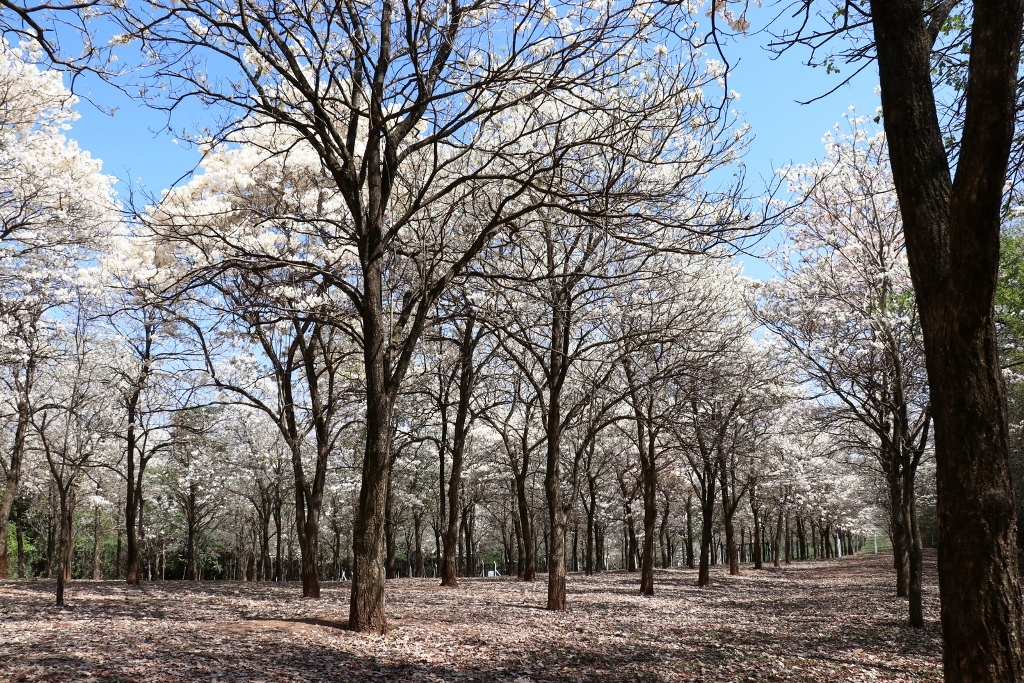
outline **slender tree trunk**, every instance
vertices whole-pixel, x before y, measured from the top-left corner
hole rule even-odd
[[[626,501],[625,505],[626,515],[625,533],[626,543],[626,568],[628,572],[636,572],[638,568],[637,566],[638,542],[635,527],[635,522],[630,502]]]
[[[693,549],[693,536],[692,513],[692,494],[688,494],[687,497],[685,510],[686,516],[686,561],[687,567],[691,569],[695,568],[695,561]]]
[[[25,565],[25,557],[23,533],[25,506],[19,506],[17,511],[16,530],[16,540],[18,564],[18,578],[22,579],[26,578]]]
[[[525,454],[522,475],[516,475],[515,486],[524,546],[523,573],[521,578],[525,581],[536,581],[536,560],[535,545],[536,539],[530,512],[526,489],[526,457]]]
[[[101,519],[99,506],[94,506],[93,542],[92,573],[92,580],[102,580],[101,560],[100,549],[100,532],[101,528],[100,523]]]
[[[758,570],[763,568],[761,519],[760,514],[760,507],[755,501],[755,489],[752,484],[750,492],[750,504],[753,521],[752,550],[754,569]]]
[[[642,553],[640,593],[646,595],[654,595],[653,579],[655,527],[657,520],[657,473],[655,459],[655,436],[647,425],[638,418],[638,442],[643,453],[641,464],[643,483],[644,521],[644,535]]]
[[[773,567],[781,567],[780,558],[781,539],[783,520],[783,510],[781,506],[777,514],[777,519],[773,545]]]
[[[27,434],[31,414],[29,402],[29,393],[33,382],[35,361],[34,357],[29,360],[26,371],[25,385],[22,389],[22,395],[18,398],[17,419],[5,485],[0,500],[0,579],[9,578],[9,555],[7,527],[19,487]]]
[[[517,552],[516,561],[516,576],[522,580],[525,572],[525,551],[526,553],[520,510],[517,494],[517,489],[514,477],[509,483],[513,501],[511,508],[514,534]]]
[[[587,576],[593,575],[595,567],[595,556],[594,552],[595,534],[595,493],[588,477],[588,488],[589,504],[586,508],[586,530],[584,571]]]
[[[396,536],[397,531],[393,508],[393,489],[389,482],[386,499],[385,512],[385,579],[393,579],[397,577],[396,562],[397,557]]]
[[[275,501],[274,518],[276,542],[275,543],[275,564],[274,581],[279,582],[284,581],[283,555],[283,542],[282,533],[283,527],[282,516],[283,498],[279,493]]]
[[[702,498],[701,502],[702,512],[701,546],[698,573],[698,587],[705,587],[710,585],[710,567],[713,537],[713,521],[715,498],[714,474],[706,472],[706,491],[702,491]]]
[[[460,531],[459,522],[461,507],[459,497],[462,484],[461,478],[465,451],[466,439],[469,428],[469,410],[475,379],[474,352],[478,338],[475,331],[475,316],[470,312],[466,317],[465,324],[459,346],[459,392],[455,422],[453,427],[452,462],[447,494],[448,506],[448,524],[445,531],[442,579],[441,586],[458,587],[457,566],[455,554]]]
[[[424,561],[422,545],[422,535],[423,529],[422,521],[423,511],[421,509],[413,512],[414,534],[414,541],[415,545],[414,556],[414,564],[413,575],[417,578],[423,578],[424,574]]]
[[[67,484],[68,491],[60,491],[60,507],[58,563],[57,572],[56,607],[63,607],[65,603],[66,582],[71,579],[74,531],[73,526],[74,518],[75,496],[72,484]]]
[[[790,523],[790,514],[788,509],[785,514],[785,544],[784,548],[785,556],[785,564],[790,564],[792,560],[792,549]]]
[[[919,527],[916,519],[915,482],[914,472],[909,461],[911,456],[907,453],[904,464],[904,518],[903,522],[907,531],[908,543],[908,564],[909,574],[908,581],[909,615],[911,626],[915,628],[924,628],[922,584],[923,558],[923,550]]]

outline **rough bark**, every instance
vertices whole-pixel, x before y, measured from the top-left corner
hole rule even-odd
[[[1009,463],[1006,405],[994,325],[993,299],[998,266],[1002,195],[1013,128],[1023,3],[1019,0],[974,3],[964,123],[955,179],[951,179],[932,87],[930,53],[932,41],[919,0],[872,1],[871,5],[885,125],[906,239],[909,264],[920,311],[934,418],[940,582],[944,669],[946,681],[1019,680],[1024,676],[1024,611],[1017,576],[1016,534]]]
[[[387,377],[391,364],[385,333],[386,326],[381,303],[381,266],[379,262],[364,263],[365,287],[363,321],[363,346],[366,389],[366,435],[359,500],[353,534],[353,578],[350,599],[349,628],[356,631],[384,633],[387,628],[384,589],[385,585],[384,520],[388,485],[390,477],[392,422],[395,395],[394,388],[395,377]]]
[[[640,428],[641,449],[646,453],[641,461],[643,482],[644,520],[644,535],[641,556],[641,575],[640,592],[645,595],[654,595],[653,573],[654,567],[654,551],[655,529],[657,518],[657,503],[656,499],[657,485],[657,474],[655,460],[654,442],[655,436],[650,429]]]

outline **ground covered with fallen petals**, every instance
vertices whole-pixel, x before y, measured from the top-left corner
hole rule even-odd
[[[569,576],[569,609],[562,614],[543,611],[546,583],[525,584],[507,579],[467,579],[459,589],[440,589],[432,579],[402,579],[388,582],[389,634],[359,635],[344,630],[348,607],[348,583],[326,584],[321,601],[302,600],[297,584],[151,583],[135,589],[116,582],[76,582],[70,585],[69,609],[54,609],[52,581],[0,581],[0,681],[504,681],[520,683],[531,681],[940,681],[940,641],[934,555],[926,557],[926,627],[916,632],[907,626],[906,602],[894,596],[891,557],[881,554],[802,563],[756,572],[745,565],[743,575],[732,578],[716,567],[711,589],[697,589],[694,570],[657,571],[655,598],[638,595],[638,575],[614,571],[597,577]]]

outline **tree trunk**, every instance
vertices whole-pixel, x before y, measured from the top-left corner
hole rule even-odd
[[[896,573],[896,593],[898,597],[907,597],[909,593],[909,573],[907,546],[907,531],[904,500],[903,496],[904,490],[902,471],[896,452],[890,452],[885,456],[889,469],[886,473],[890,492],[890,535],[893,551],[893,560]],[[895,451],[891,447],[888,451]]]
[[[353,578],[350,599],[349,628],[356,631],[384,633],[387,628],[385,603],[384,544],[384,515],[390,477],[392,421],[395,393],[389,390],[389,381],[393,383],[397,378],[386,376],[390,370],[389,342],[385,339],[386,322],[383,318],[380,263],[375,261],[364,264],[364,290],[363,333],[366,409],[365,419],[366,435],[359,500],[353,534]]]
[[[626,568],[628,572],[636,572],[637,568],[638,542],[635,527],[635,522],[630,502],[628,500],[625,505],[626,513],[625,535],[626,541]]]
[[[911,455],[906,453],[904,467],[904,525],[907,531],[908,549],[908,564],[909,574],[908,581],[909,615],[911,626],[915,628],[923,628],[924,624],[922,587],[923,551],[920,533],[916,517],[915,484],[914,469],[910,464]]]
[[[698,587],[705,587],[710,585],[710,567],[713,537],[713,519],[715,500],[715,491],[714,474],[705,474],[706,480],[706,490],[702,492],[701,506],[702,510],[702,521],[700,555],[698,571]]]
[[[393,504],[393,488],[389,482],[385,508],[385,579],[395,579],[397,576],[396,563],[397,555],[396,538],[397,528],[394,517]]]
[[[414,553],[413,576],[417,578],[423,578],[424,574],[424,560],[422,546],[422,523],[423,509],[418,509],[413,512],[414,533],[414,542],[415,546]]]
[[[465,327],[460,343],[459,395],[457,405],[456,419],[453,428],[452,457],[452,465],[448,482],[447,498],[448,502],[447,517],[448,524],[444,534],[444,550],[441,586],[458,587],[456,554],[460,530],[460,513],[461,507],[459,497],[467,433],[469,428],[469,408],[475,379],[473,358],[476,338],[474,333],[475,317],[470,313],[466,319]]]
[[[74,518],[75,494],[72,485],[68,484],[69,491],[60,491],[58,565],[57,570],[56,607],[63,607],[65,603],[66,582],[71,578],[74,534],[73,526]]]
[[[554,405],[549,404],[548,444],[547,469],[545,476],[545,490],[548,506],[550,529],[547,557],[548,587],[547,609],[551,610],[564,611],[566,607],[565,524],[565,512],[562,504],[559,468],[560,411],[557,405],[558,399],[556,395]]]
[[[18,578],[26,578],[25,565],[25,554],[23,532],[25,506],[18,506],[16,525],[16,540],[18,563]]]
[[[588,489],[589,505],[586,506],[586,531],[584,572],[588,576],[593,575],[595,568],[595,534],[596,494],[593,483],[588,474]]]
[[[5,485],[0,500],[0,579],[9,578],[8,524],[20,482],[27,433],[31,416],[28,391],[31,391],[35,362],[31,357],[26,367],[25,385],[22,389],[22,395],[18,397],[17,414],[18,414]]]
[[[656,436],[642,420],[637,419],[638,443],[642,454],[641,463],[643,482],[644,526],[644,536],[641,557],[641,572],[640,593],[646,595],[654,595],[653,579],[655,527],[657,520],[657,473],[655,460]]]
[[[93,528],[94,536],[93,540],[92,575],[92,580],[102,580],[101,560],[100,549],[100,523],[101,519],[99,506],[94,506],[94,523]]]
[[[536,581],[536,538],[530,513],[529,503],[526,490],[526,458],[525,454],[522,475],[517,475],[515,480],[517,501],[523,537],[524,548],[523,573],[521,578],[525,581]]]
[[[752,544],[752,550],[754,569],[758,570],[763,568],[761,519],[760,514],[760,506],[756,503],[755,496],[756,490],[753,484],[751,485],[750,492],[750,504],[753,521]]]
[[[730,505],[726,502],[727,496],[723,488],[723,519],[725,530],[725,558],[722,558],[728,563],[730,575],[737,575],[740,573],[735,535],[734,519]]]
[[[780,558],[780,552],[783,517],[783,510],[780,508],[777,515],[777,522],[774,536],[773,561],[773,567],[781,567]]]
[[[475,559],[473,543],[473,513],[474,507],[472,504],[463,508],[462,513],[462,517],[463,521],[462,526],[465,544],[464,571],[463,576],[472,577],[476,575],[475,568]]]
[[[944,668],[946,681],[1017,680],[1024,675],[1024,609],[1017,577],[1017,554],[1005,400],[994,321],[993,300],[998,267],[1001,213],[1008,156],[1014,123],[1023,4],[1018,0],[974,3],[965,112],[956,176],[952,181],[933,93],[931,51],[933,37],[918,0],[871,3],[884,115],[894,179],[901,208],[909,263],[920,311],[934,419],[940,583]]]

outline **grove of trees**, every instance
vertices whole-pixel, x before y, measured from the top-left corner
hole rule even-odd
[[[799,560],[852,554],[885,538],[893,550],[893,592],[906,599],[910,626],[923,627],[923,548],[938,545],[946,679],[1016,680],[1024,666],[1016,523],[1024,467],[1019,445],[1022,243],[1016,187],[1007,180],[1017,103],[1021,2],[836,4],[831,20],[809,0],[794,5],[809,21],[779,38],[778,50],[812,47],[812,61],[877,59],[883,104],[879,119],[851,116],[827,135],[821,161],[785,168],[764,188],[747,179],[742,158],[752,133],[732,109],[723,39],[748,27],[736,3],[491,2],[152,1],[29,7],[2,3],[7,37],[0,46],[0,578],[54,577],[58,607],[74,595],[75,579],[299,581],[304,598],[320,598],[322,581],[351,580],[349,629],[384,633],[388,579],[432,576],[447,590],[469,576],[546,577],[548,610],[565,610],[567,573],[634,572],[641,593],[656,594],[655,567],[691,567],[704,588],[717,562],[734,574]],[[137,205],[114,193],[115,179],[71,139],[78,103],[67,74],[103,78],[167,114],[200,103],[217,123],[183,134],[202,154],[195,174]],[[745,277],[738,256],[770,232],[783,238],[768,282]]]

